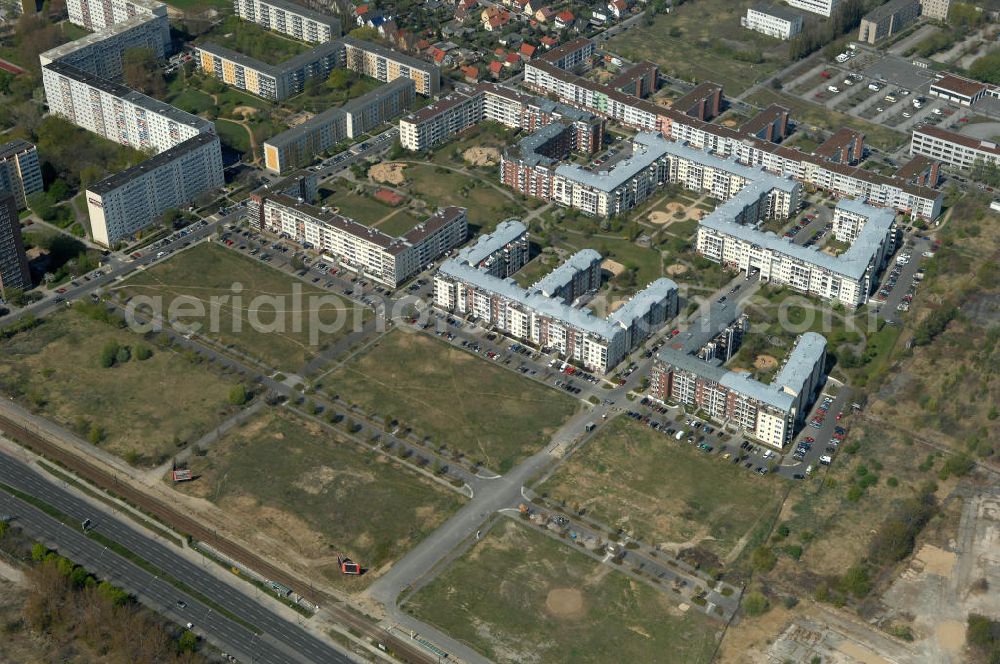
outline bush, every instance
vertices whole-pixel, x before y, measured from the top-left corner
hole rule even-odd
[[[109,368],[114,365],[120,349],[120,345],[115,341],[112,340],[105,343],[101,350],[99,357],[99,363],[102,368]]]
[[[860,599],[866,596],[871,591],[871,583],[867,571],[862,567],[857,565],[848,569],[840,581],[839,585],[842,592],[851,594]]]
[[[753,552],[751,558],[751,565],[754,571],[760,573],[765,573],[771,571],[774,567],[776,563],[776,557],[772,549],[766,546],[759,546]]]
[[[135,355],[136,359],[140,361],[144,361],[152,357],[153,352],[151,348],[144,344],[139,344],[135,349]]]
[[[954,455],[948,457],[939,472],[939,477],[942,481],[952,475],[959,477],[967,475],[975,466],[975,462],[967,455],[962,453]]]
[[[243,384],[236,384],[231,387],[229,391],[228,399],[231,404],[236,406],[240,406],[246,403],[248,399],[248,394],[246,388]]]
[[[116,354],[115,359],[116,364],[125,364],[130,360],[131,356],[131,352],[127,346],[120,346]]]
[[[743,601],[743,606],[745,613],[749,616],[753,617],[761,615],[767,611],[770,607],[768,599],[762,593],[754,591],[748,594]]]

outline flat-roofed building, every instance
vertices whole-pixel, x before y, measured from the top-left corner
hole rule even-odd
[[[67,0],[66,5],[69,21],[94,32],[125,22],[136,17],[167,17],[167,9],[165,4],[156,0]],[[169,43],[169,31],[164,36],[163,43]]]
[[[385,285],[395,288],[407,279],[418,273],[428,264],[464,242],[468,236],[466,208],[450,207],[442,208],[402,236],[394,237],[346,217],[288,196],[283,193],[267,193],[262,196],[261,229],[276,234],[285,234],[299,242],[308,242],[323,255],[345,267]]]
[[[792,441],[795,431],[802,423],[817,393],[823,384],[827,343],[824,337],[811,331],[800,336],[784,364],[772,382],[766,385],[754,379],[749,373],[728,371],[714,358],[707,362],[676,348],[666,346],[657,355],[650,376],[650,395],[663,403],[671,402],[703,410],[717,422],[737,425],[751,436],[777,450],[781,450]]]
[[[255,23],[271,30],[285,34],[300,40],[312,43],[321,43],[330,41],[340,36],[342,27],[338,18],[314,11],[288,0],[232,0],[236,15],[245,20]]]
[[[978,163],[993,165],[1000,165],[1000,147],[996,142],[974,138],[929,125],[918,125],[911,134],[910,155],[922,155],[962,169],[969,169]]]
[[[218,135],[203,132],[131,168],[111,176],[87,188],[85,193],[91,222],[93,239],[104,246],[111,247],[146,227],[167,209],[188,205],[201,193],[222,187],[224,183],[220,142]]]
[[[404,54],[380,45],[346,36],[338,40],[344,48],[343,63],[350,70],[383,82],[389,82],[401,77],[410,79],[414,81],[416,92],[424,96],[435,96],[440,90],[440,68],[433,64]]]
[[[326,42],[276,65],[272,65],[210,42],[205,42],[195,45],[197,64],[202,71],[224,83],[270,100],[279,101],[303,91],[307,82],[315,78],[326,79],[332,70],[343,65],[343,47],[338,41]]]
[[[786,0],[789,7],[800,9],[826,17],[831,17],[836,9],[841,4],[841,0]]]
[[[24,209],[27,204],[27,197],[34,193],[43,191],[43,183],[36,146],[29,142],[21,139],[17,139],[0,145],[0,194],[7,192],[13,195],[18,209]]]
[[[13,193],[0,191],[0,298],[8,297],[11,290],[16,289],[24,290],[30,288],[32,284],[25,250],[22,237],[17,205]]]
[[[787,40],[797,35],[802,31],[803,19],[801,15],[784,7],[770,5],[759,4],[747,8],[747,12],[741,19],[741,25],[746,28],[773,37],[783,40]]]
[[[508,219],[499,223],[493,231],[480,236],[475,243],[459,251],[457,259],[470,265],[476,269],[497,278],[507,279],[528,262],[530,249],[526,227],[517,219]]]
[[[889,0],[888,2],[875,8],[861,19],[858,38],[861,42],[873,45],[885,38],[898,33],[920,16],[920,0]]]
[[[110,80],[120,80],[123,74],[123,57],[129,49],[145,48],[150,50],[156,59],[161,60],[167,55],[169,47],[169,27],[166,13],[160,16],[136,16],[71,42],[56,47],[40,54],[39,59],[42,67],[56,61],[76,67],[93,75]]]

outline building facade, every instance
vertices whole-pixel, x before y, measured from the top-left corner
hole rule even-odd
[[[974,138],[929,125],[921,125],[914,128],[911,136],[910,155],[922,155],[944,163],[964,169],[969,169],[978,163],[988,164],[995,166],[1000,165],[1000,146],[993,142]]]
[[[13,193],[0,191],[0,297],[6,297],[5,293],[13,289],[25,290],[31,287],[31,279],[25,250],[22,238],[17,205]]]
[[[347,69],[382,82],[389,82],[401,77],[413,80],[416,92],[424,96],[435,96],[440,90],[440,69],[435,65],[406,55],[380,45],[346,36],[339,40],[343,49],[342,63]]]
[[[996,89],[981,82],[952,74],[947,73],[940,76],[932,82],[929,89],[929,95],[941,98],[968,108],[987,95],[997,97]]]
[[[747,8],[747,14],[741,18],[741,26],[781,40],[786,40],[798,35],[802,31],[803,19],[801,15],[785,8],[768,5],[756,5]]]
[[[127,50],[139,48],[149,49],[158,61],[167,55],[170,44],[168,20],[165,13],[153,17],[136,16],[40,54],[40,62],[43,67],[55,61],[74,66],[100,78],[116,81],[121,79],[123,72],[123,59]]]
[[[277,234],[283,233],[299,242],[307,242],[329,259],[378,282],[394,288],[421,270],[424,266],[465,242],[468,230],[466,209],[456,207],[443,208],[402,236],[393,237],[348,218],[280,193],[257,193],[260,200],[262,230]]]
[[[204,192],[219,188],[224,184],[221,148],[218,136],[213,133],[203,133],[190,138],[136,166],[111,176],[89,187],[85,193],[91,222],[93,240],[105,246],[112,247],[146,227],[167,209],[182,207]]]
[[[808,332],[800,336],[782,368],[770,384],[764,384],[752,378],[749,373],[728,371],[716,361],[705,361],[670,347],[662,349],[658,354],[650,375],[650,395],[659,401],[676,403],[699,409],[718,422],[737,425],[752,437],[780,451],[792,441],[796,429],[800,426],[824,380],[826,339],[819,334]]]
[[[861,19],[858,38],[861,42],[873,45],[885,38],[899,32],[919,17],[921,9],[920,0],[889,0],[889,2],[876,8]]]
[[[39,161],[36,148],[32,143],[19,139],[0,145],[0,194],[6,192],[12,194],[18,209],[24,209],[27,205],[27,197],[34,193],[43,191],[43,184]]]
[[[951,4],[951,0],[921,0],[921,14],[926,17],[942,21],[947,20]]]
[[[302,41],[313,43],[323,43],[338,38],[341,33],[340,21],[335,17],[313,11],[288,0],[233,0],[235,14],[244,20],[255,23],[273,31],[285,34]]]
[[[126,22],[135,17],[167,17],[165,4],[156,0],[67,0],[66,5],[70,22],[94,32]],[[163,43],[169,43],[169,33],[164,36]]]
[[[279,101],[302,92],[309,80],[315,78],[326,79],[332,70],[342,66],[343,49],[339,42],[334,41],[320,44],[312,49],[289,59],[277,65],[272,65],[210,42],[204,42],[195,46],[196,60],[200,69],[224,83],[270,100]]]
[[[788,6],[797,9],[799,9],[830,18],[841,2],[841,0],[786,0]]]

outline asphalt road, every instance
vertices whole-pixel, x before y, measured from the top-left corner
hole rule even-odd
[[[155,534],[135,530],[128,524],[94,507],[60,487],[55,480],[39,474],[16,458],[0,453],[0,481],[42,500],[80,522],[88,518],[92,520],[94,530],[122,545],[176,579],[180,580],[262,631],[259,637],[246,628],[217,613],[168,583],[152,575],[93,540],[7,493],[0,491],[0,511],[16,515],[19,526],[52,544],[64,554],[100,576],[110,578],[142,598],[151,600],[155,608],[180,623],[192,622],[196,633],[218,643],[225,650],[242,654],[245,661],[264,662],[315,662],[346,664],[354,662],[348,655],[273,612],[250,596],[246,595],[175,552],[174,545],[162,542]],[[188,605],[182,609],[176,604],[181,599]]]

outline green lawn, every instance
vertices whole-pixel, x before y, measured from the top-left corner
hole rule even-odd
[[[415,216],[404,209],[400,209],[396,212],[392,214],[391,209],[386,213],[393,215],[377,225],[377,229],[391,236],[396,237],[400,236],[409,231],[424,220]]]
[[[371,315],[368,310],[301,282],[263,264],[217,244],[201,243],[129,278],[120,286],[129,295],[160,296],[164,298],[163,311],[167,311],[170,303],[178,299],[199,304],[210,314],[212,298],[230,295],[233,299],[222,301],[218,307],[217,324],[213,325],[209,315],[194,320],[203,324],[200,334],[232,346],[276,369],[293,373],[329,345],[344,337]],[[343,323],[338,331],[311,335],[321,327],[310,324],[315,319],[333,326],[335,320]],[[301,287],[302,300],[297,304],[292,286]],[[311,303],[311,296],[325,295],[324,302]]]
[[[404,172],[406,177],[413,182],[407,187],[416,196],[422,198],[434,207],[452,205],[468,208],[469,223],[473,232],[489,232],[503,219],[523,215],[525,208],[521,203],[509,197],[507,191],[497,183],[493,186],[488,182],[477,177],[469,176],[439,167],[423,165],[408,165]]]
[[[572,545],[549,537],[509,518],[496,525],[486,536],[404,604],[404,609],[500,664],[531,662],[535,664],[605,664],[609,662],[673,662],[695,664],[710,662],[716,646],[716,632],[721,628],[694,607],[685,612],[679,609],[674,598],[661,591],[631,579],[577,551]]]
[[[766,531],[774,517],[780,491],[771,478],[762,478],[730,463],[626,418],[619,417],[582,449],[571,457],[537,490],[557,500],[565,500],[570,508],[585,507],[591,517],[612,527],[622,527],[649,543],[659,543],[670,550],[698,546],[723,561],[732,553],[741,537],[753,530],[762,529]]]
[[[740,27],[740,17],[745,15],[747,6],[755,3],[751,0],[700,0],[685,6],[675,7],[670,13],[657,15],[651,26],[642,22],[608,41],[608,50],[633,61],[648,59],[658,63],[664,73],[699,82],[709,80],[723,85],[728,96],[736,95],[776,71],[787,63],[787,46],[779,41]]]
[[[324,188],[320,190],[323,205],[328,206],[340,214],[367,225],[371,225],[393,213],[395,209],[373,198],[365,193],[355,193],[350,189],[351,183],[345,180],[336,180],[335,190],[331,190]]]
[[[326,110],[332,106],[340,106],[350,100],[363,95],[379,87],[383,84],[375,79],[353,75],[351,84],[344,90],[334,90],[327,87],[322,81],[316,85],[307,85],[303,92],[295,96],[282,101],[282,107],[294,111],[308,111],[314,113],[319,113]]]
[[[544,253],[537,256],[513,275],[516,282],[523,287],[527,287],[533,284],[556,268],[559,264],[558,257],[550,253]]]
[[[226,435],[205,457],[194,457],[190,466],[199,479],[178,489],[213,501],[247,532],[260,531],[267,537],[287,543],[287,554],[297,566],[305,560],[328,579],[356,588],[373,580],[374,574],[352,579],[341,576],[336,568],[336,555],[345,555],[374,571],[398,558],[455,512],[465,500],[458,494],[396,464],[380,454],[370,453],[323,430],[317,425],[288,412],[271,410]]]
[[[434,443],[442,443],[499,472],[506,472],[519,460],[535,452],[546,443],[551,435],[577,408],[577,402],[569,396],[533,382],[516,373],[494,365],[490,361],[450,347],[434,338],[419,334],[394,331],[325,379],[322,389],[364,409],[398,421],[419,436],[429,436]]]
[[[162,349],[133,332],[91,319],[68,309],[49,316],[37,327],[0,342],[0,388],[6,394],[26,403],[42,414],[88,438],[92,424],[104,428],[105,435],[98,445],[133,462],[145,464],[162,461],[177,449],[174,437],[185,442],[194,442],[234,411],[227,401],[229,389],[238,381],[234,378],[226,378],[174,350]],[[108,368],[101,367],[99,359],[103,346],[112,341],[131,348],[132,358]],[[154,350],[152,356],[142,362],[135,357],[140,345]]]
[[[170,100],[171,105],[175,106],[193,114],[199,114],[208,111],[214,107],[214,103],[210,95],[197,89],[192,88],[188,88]]]
[[[216,130],[222,143],[239,152],[245,155],[249,153],[251,148],[249,136],[246,130],[242,125],[220,118],[215,121]]]
[[[200,13],[208,9],[232,9],[232,3],[225,0],[172,0],[166,4],[183,12],[189,12],[195,14]]]
[[[757,91],[748,98],[747,102],[763,107],[775,103],[789,108],[794,119],[807,128],[834,132],[843,127],[849,127],[863,132],[867,142],[882,150],[891,151],[897,148],[907,140],[907,136],[900,132],[856,118],[846,114],[831,110],[794,96],[767,88]]]

